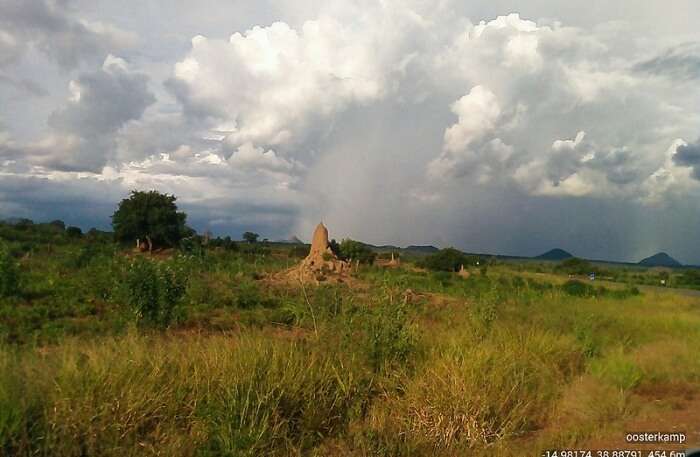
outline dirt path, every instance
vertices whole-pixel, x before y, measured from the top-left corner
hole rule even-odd
[[[579,449],[628,449],[651,450],[686,450],[692,448],[700,448],[700,395],[693,398],[681,404],[679,408],[661,411],[648,412],[647,414],[631,420],[624,424],[623,431],[598,439],[591,441]],[[661,432],[665,433],[680,432],[685,433],[687,442],[681,445],[675,444],[639,444],[627,443],[625,436],[627,432]]]

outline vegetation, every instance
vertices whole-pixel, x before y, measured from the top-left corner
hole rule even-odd
[[[0,243],[0,297],[9,297],[15,295],[19,290],[19,272],[15,260],[12,256],[7,247]]]
[[[572,257],[561,262],[556,268],[558,271],[569,274],[580,275],[587,275],[590,273],[597,273],[596,269],[593,266],[589,261],[581,259],[574,257]]]
[[[452,272],[459,271],[462,266],[468,267],[479,263],[478,257],[474,256],[469,256],[454,248],[446,248],[427,256],[419,262],[419,265],[427,269],[437,271],[448,271]]]
[[[150,252],[154,247],[170,247],[177,246],[180,240],[188,235],[188,230],[185,225],[187,215],[177,210],[175,196],[163,194],[156,191],[133,191],[129,197],[121,201],[112,218],[112,223],[116,240],[131,244],[138,240],[145,241]]]
[[[337,248],[337,253],[338,257],[344,260],[357,261],[363,264],[372,264],[377,256],[368,246],[361,242],[349,239],[343,239]]]
[[[542,449],[584,447],[590,440],[623,431],[627,420],[661,410],[671,411],[697,392],[700,375],[700,299],[665,289],[634,288],[631,284],[571,279],[554,264],[490,262],[487,275],[456,276],[454,258],[473,271],[477,260],[445,249],[421,268],[403,258],[399,269],[366,265],[344,283],[303,286],[279,280],[275,274],[294,265],[305,252],[296,245],[239,244],[229,240],[190,238],[197,248],[150,255],[124,250],[102,231],[75,237],[57,224],[25,223],[0,225],[3,246],[0,258],[0,282],[13,270],[15,291],[0,298],[0,455],[104,456],[141,455],[261,455],[508,456],[539,455]],[[636,275],[658,278],[658,270],[609,270],[628,280]],[[669,281],[678,281],[683,271],[670,273]]]
[[[248,232],[243,233],[242,238],[242,239],[248,243],[255,243],[257,242],[259,238],[259,234],[252,232],[246,231]]]
[[[185,283],[184,272],[181,266],[173,262],[166,263],[156,262],[141,258],[137,258],[129,264],[125,274],[126,300],[132,309],[138,322],[160,326],[168,326],[174,318],[176,313],[176,308],[185,291]]]

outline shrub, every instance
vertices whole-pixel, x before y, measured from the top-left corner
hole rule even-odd
[[[180,249],[182,253],[195,256],[200,257],[204,255],[204,251],[202,243],[201,237],[195,235],[193,236],[187,237],[180,240]]]
[[[222,248],[227,251],[238,251],[238,244],[232,240],[230,236],[227,236],[223,238],[218,237],[210,240],[209,241],[208,245],[214,248]]]
[[[255,243],[257,242],[259,238],[259,234],[253,232],[247,231],[242,235],[242,239],[248,243]]]
[[[581,259],[573,257],[565,260],[555,267],[555,270],[566,273],[571,274],[584,275],[593,272],[597,271],[595,267],[588,261]]]
[[[81,229],[78,227],[73,226],[69,226],[66,230],[66,235],[71,238],[81,238],[83,234]]]
[[[622,348],[618,348],[612,351],[604,357],[593,361],[590,368],[591,373],[596,377],[620,389],[627,390],[634,388],[639,384],[643,376],[643,372],[631,358],[625,354]]]
[[[364,264],[373,264],[376,255],[366,244],[350,239],[345,239],[340,242],[339,249],[340,253],[339,257],[345,260],[349,260],[358,261]]]
[[[270,308],[276,307],[278,303],[275,299],[264,296],[260,291],[258,287],[254,282],[246,281],[240,283],[236,289],[236,296],[235,303],[238,308],[245,309],[250,309],[259,306]]]
[[[459,250],[452,248],[447,248],[430,255],[423,259],[418,265],[431,270],[442,271],[458,271],[462,265],[470,264],[467,256]]]
[[[129,265],[125,282],[127,289],[127,299],[139,322],[151,325],[162,326],[168,326],[176,316],[176,308],[186,289],[186,283],[182,269],[176,266],[140,258]]]
[[[366,316],[366,321],[360,325],[365,326],[367,332],[365,341],[366,349],[371,366],[375,372],[379,372],[387,365],[406,362],[417,344],[408,314],[408,306],[404,303],[391,303],[385,299],[381,304],[372,307]]]
[[[570,280],[562,285],[562,290],[567,294],[572,296],[581,297],[590,297],[595,295],[595,288],[578,280]]]
[[[498,316],[498,304],[499,298],[497,293],[491,292],[479,298],[474,304],[471,309],[474,320],[479,324],[481,328],[480,330],[489,330]]]
[[[97,247],[93,244],[86,244],[79,249],[75,256],[70,259],[70,266],[80,269],[86,267],[98,253]]]
[[[19,292],[19,271],[15,261],[9,250],[6,246],[0,244],[0,297],[7,297],[15,295]]]

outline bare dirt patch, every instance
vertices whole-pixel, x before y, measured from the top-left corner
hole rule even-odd
[[[642,397],[644,401],[653,402],[637,417],[623,424],[622,430],[590,441],[585,446],[581,446],[582,449],[618,449],[653,450],[683,450],[700,447],[700,395],[694,395],[684,389],[669,392],[672,398],[661,399],[656,395]],[[686,444],[647,444],[627,443],[625,436],[627,432],[662,432],[666,433],[679,432],[685,433],[687,440]],[[661,410],[652,403],[664,403]]]

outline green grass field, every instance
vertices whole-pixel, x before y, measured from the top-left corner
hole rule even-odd
[[[232,252],[211,250],[195,255],[127,256],[112,244],[83,241],[35,245],[18,257],[21,292],[0,299],[0,455],[27,456],[179,456],[338,455],[515,456],[538,455],[542,449],[577,446],[622,430],[629,419],[679,407],[700,387],[700,299],[666,292],[641,292],[626,285],[605,289],[540,277],[505,264],[474,271],[467,280],[450,273],[420,271],[407,262],[397,270],[366,266],[347,284],[298,285],[270,279],[272,274],[299,261],[284,247]],[[142,298],[150,293],[156,310]],[[21,249],[16,241],[8,249]]]

